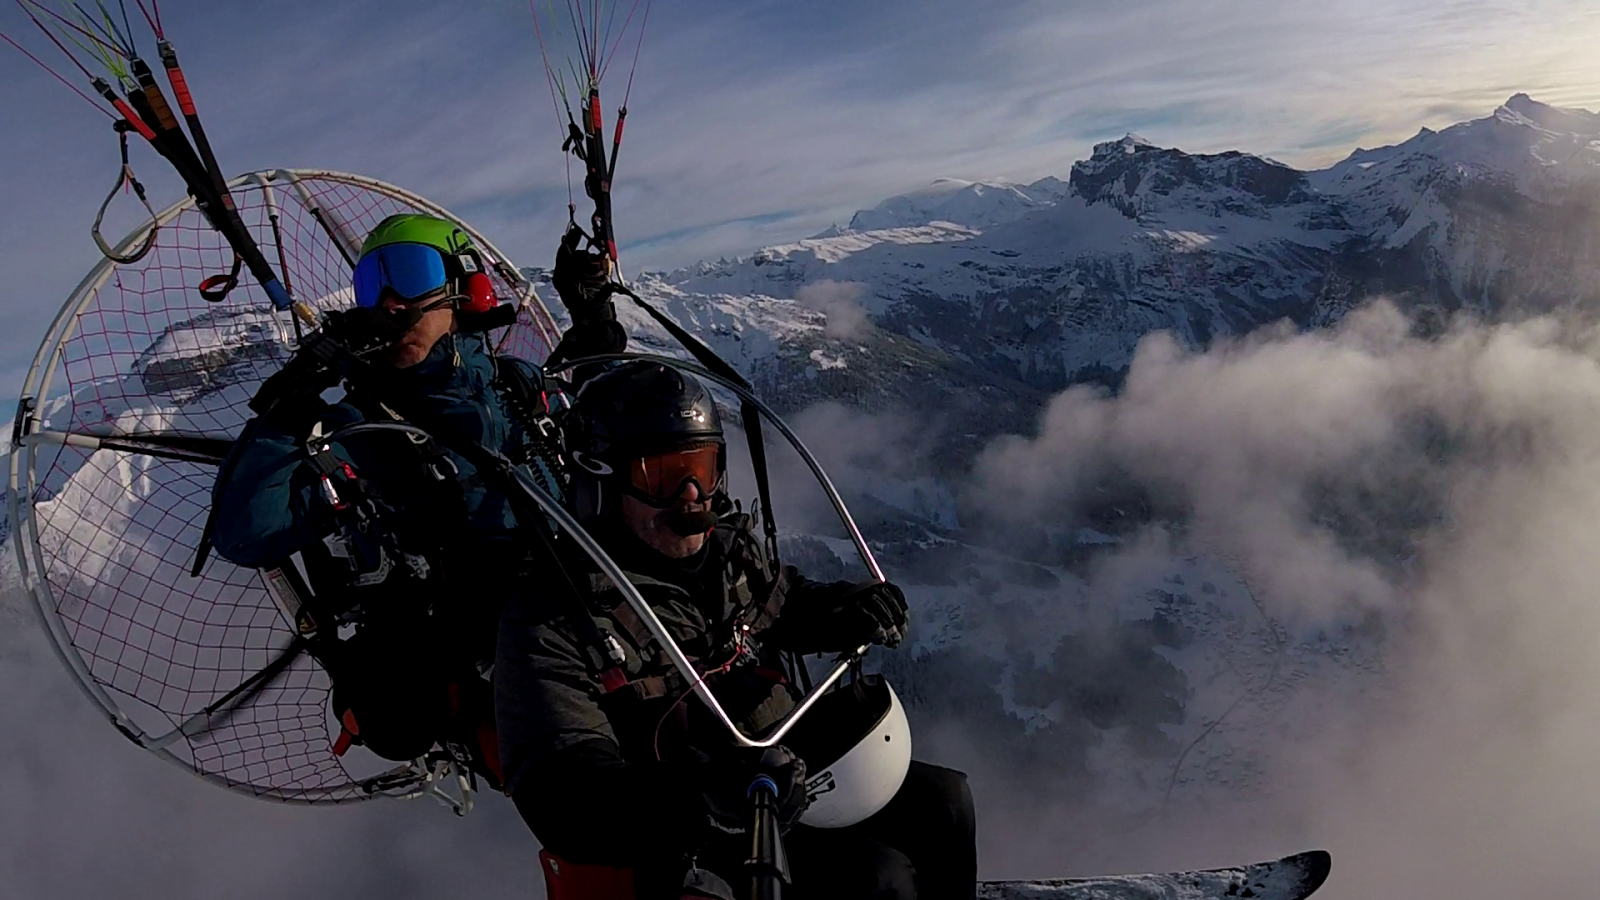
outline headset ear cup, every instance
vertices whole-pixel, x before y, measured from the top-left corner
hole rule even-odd
[[[605,505],[606,495],[602,478],[580,468],[572,472],[569,488],[571,495],[571,505],[576,518],[581,524],[589,525],[606,517]]]
[[[463,293],[467,299],[461,308],[463,312],[470,314],[478,314],[487,312],[495,307],[498,302],[492,281],[486,273],[477,272],[467,275]]]

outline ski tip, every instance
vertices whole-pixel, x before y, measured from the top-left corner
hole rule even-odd
[[[1331,854],[1323,850],[1312,850],[1288,857],[1281,861],[1281,865],[1290,866],[1300,871],[1300,880],[1298,897],[1303,898],[1310,895],[1323,885],[1331,872]]]

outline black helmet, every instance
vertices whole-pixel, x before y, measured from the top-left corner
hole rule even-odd
[[[697,380],[663,364],[637,359],[611,369],[585,382],[574,403],[579,415],[583,446],[574,448],[614,463],[631,456],[648,454],[702,442],[722,443],[724,437],[717,408],[709,392]]]
[[[699,488],[712,494],[714,502],[726,495],[724,437],[717,407],[709,391],[696,379],[659,363],[636,359],[610,369],[586,381],[575,399],[572,424],[566,431],[569,454],[578,469],[574,474],[574,501],[581,520],[607,514],[623,492],[658,506],[629,484],[629,467],[641,458],[694,447],[716,445],[716,485],[698,484]],[[604,490],[609,481],[613,490]]]

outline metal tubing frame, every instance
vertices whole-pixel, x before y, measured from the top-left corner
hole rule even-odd
[[[565,361],[557,370],[565,370],[581,365],[611,361],[641,360],[654,362],[703,377],[725,388],[751,404],[782,434],[812,471],[846,529],[866,567],[875,580],[882,582],[887,580],[860,531],[835,487],[819,463],[798,436],[776,413],[747,387],[715,373],[697,363],[657,354],[633,353],[620,353],[593,356],[581,359]]]
[[[832,669],[778,725],[770,735],[758,740],[745,735],[737,726],[651,607],[621,568],[564,506],[547,493],[521,467],[511,467],[510,471],[518,486],[554,521],[571,536],[622,594],[625,601],[641,619],[683,678],[693,686],[693,691],[712,712],[736,743],[743,747],[766,748],[777,744],[871,646],[864,644],[839,658]],[[369,422],[345,426],[323,437],[320,441],[335,442],[346,436],[377,431],[392,431],[434,439],[427,431],[416,426],[397,422]],[[796,448],[814,468],[831,498],[835,499],[848,528],[855,527],[832,485],[796,436]],[[877,563],[863,541],[859,546],[870,569],[878,573]],[[776,423],[777,416],[762,404],[757,406]],[[682,362],[663,357],[662,362],[677,365]],[[634,358],[656,358],[637,354]]]
[[[519,469],[514,474],[550,517],[566,528],[620,590],[625,599],[660,644],[682,676],[693,684],[696,693],[740,746],[764,748],[777,744],[801,718],[870,648],[865,644],[840,657],[831,670],[778,725],[770,736],[756,741],[739,730],[653,611],[623,573],[578,523]],[[754,406],[782,434],[810,468],[851,537],[866,568],[879,583],[887,580],[832,481],[798,435],[766,404],[747,387],[715,373],[698,364],[662,355],[621,353],[590,357],[563,363],[560,369],[602,361],[645,360],[695,374],[722,386]]]
[[[19,446],[62,445],[91,450],[107,449],[122,451],[159,458],[190,462],[205,465],[219,465],[223,456],[210,454],[197,450],[193,451],[147,443],[140,434],[122,435],[105,435],[88,432],[65,432],[49,430],[35,430],[22,435]],[[198,435],[207,439],[231,443],[233,439],[225,436]]]
[[[75,331],[78,318],[117,269],[119,264],[103,256],[77,285],[54,317],[28,370],[19,396],[36,404],[17,425],[22,438],[10,453],[8,505],[20,574],[55,656],[87,699],[107,715],[112,725],[133,743],[200,779],[237,792],[279,802],[302,804],[349,802],[324,791],[260,790],[256,785],[197,770],[193,764],[172,752],[137,725],[97,680],[75,648],[70,634],[57,613],[57,598],[44,574],[47,570],[32,502],[38,491],[34,449],[42,445],[79,444],[50,435],[28,440],[40,419],[40,406],[48,402],[56,370],[63,364],[65,345]],[[269,182],[284,181],[295,189],[304,209],[322,208],[301,182],[302,178],[341,182],[398,199],[460,224],[481,245],[501,261],[509,260],[498,248],[443,207],[403,189],[372,178],[324,169],[274,169],[240,175],[226,183],[231,190],[253,185],[266,192]],[[186,196],[158,213],[119,242],[112,252],[123,256],[152,230],[161,228],[196,205],[194,198]],[[550,312],[521,272],[508,263],[504,264],[516,277],[512,284],[526,291],[520,303],[534,308],[533,317],[542,337],[553,347]],[[368,795],[405,799],[419,795],[418,787],[410,785]]]
[[[286,260],[286,254],[282,245],[282,233],[275,191],[270,180],[261,173],[253,173],[247,177],[255,183],[262,192],[274,238],[275,249],[278,253],[280,260]],[[277,328],[279,341],[283,346],[292,350],[293,344],[291,339],[292,321],[289,326],[285,326],[285,319],[293,320],[295,314],[293,303],[289,309],[280,310],[274,307],[273,321]],[[278,273],[288,293],[290,283],[286,263],[285,271]],[[291,300],[295,299],[291,293]]]
[[[735,742],[744,747],[766,748],[778,743],[867,650],[869,645],[862,645],[839,659],[829,674],[812,689],[767,738],[758,740],[748,737],[735,724],[712,692],[703,675],[696,671],[653,610],[620,568],[563,506],[539,488],[531,477],[519,469],[513,469],[513,475],[526,492],[538,503],[542,510],[570,534],[621,592],[625,600],[660,644],[679,673],[693,685],[693,691],[721,723]]]
[[[112,724],[135,743],[200,778],[240,792],[290,803],[328,802],[290,793],[256,790],[253,785],[210,773],[202,773],[166,748],[170,734],[153,738],[136,725],[95,679],[77,652],[67,652],[73,641],[55,612],[55,598],[43,573],[46,569],[30,499],[38,493],[32,448],[42,443],[58,443],[42,434],[37,440],[23,440],[10,456],[10,520],[26,538],[17,545],[19,568],[56,655],[88,698],[111,716]],[[518,483],[546,513],[574,538],[616,586],[697,694],[740,746],[765,748],[777,744],[870,647],[865,644],[840,657],[833,668],[768,737],[756,741],[740,731],[651,608],[613,560],[570,514],[520,469],[511,470]],[[826,472],[791,428],[748,388],[688,361],[651,354],[618,354],[573,361],[563,368],[586,362],[636,359],[656,362],[704,377],[751,403],[790,443],[812,471],[839,516],[869,572],[881,583],[885,576]],[[63,346],[75,329],[78,316],[116,269],[115,262],[103,258],[75,289],[50,326],[24,381],[23,398],[47,399],[55,369],[62,363]],[[312,178],[342,182],[395,197],[453,221],[460,221],[439,205],[379,180],[329,170],[282,169],[246,174],[229,182],[230,189],[251,183],[270,193],[270,181],[288,181],[307,211],[318,205],[300,180]],[[149,229],[163,226],[194,205],[194,198],[186,198],[162,211],[149,223],[129,234],[115,250],[120,255],[142,238]],[[528,280],[506,263],[526,289],[521,305],[534,305],[533,320],[551,347],[553,319]],[[509,259],[481,234],[461,223],[475,241],[502,262]],[[26,439],[37,419],[37,407],[20,426]],[[27,457],[27,491],[21,490],[20,474],[24,453]]]

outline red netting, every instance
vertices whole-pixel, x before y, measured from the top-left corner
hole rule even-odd
[[[213,556],[200,578],[189,575],[209,507],[215,465],[113,450],[31,443],[32,515],[36,590],[43,591],[87,677],[104,692],[106,704],[151,738],[191,724],[166,748],[201,774],[256,795],[315,802],[370,797],[351,762],[332,755],[327,676],[303,655],[242,706],[210,719],[196,716],[275,660],[295,634],[255,572]],[[277,312],[246,272],[225,301],[207,304],[195,290],[200,281],[231,268],[234,254],[191,205],[162,226],[152,252],[139,263],[109,267],[104,278],[79,295],[36,395],[42,398],[38,431],[120,436],[207,435],[231,440],[250,414],[246,402],[292,352],[296,330],[288,314]],[[339,245],[352,246],[385,216],[405,212],[440,212],[386,185],[320,172],[235,188],[240,213],[275,269],[282,249],[285,280],[295,297],[325,311],[350,305],[349,266]],[[516,324],[490,337],[500,351],[537,361],[547,355],[553,328],[541,305],[525,304]],[[497,290],[503,299],[521,299],[530,288],[511,266],[490,259]]]

